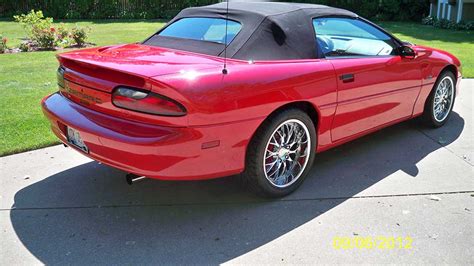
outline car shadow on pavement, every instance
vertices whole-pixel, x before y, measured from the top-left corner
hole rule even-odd
[[[198,182],[171,182],[148,180],[129,186],[125,183],[124,173],[95,162],[86,163],[51,176],[27,187],[16,193],[14,206],[11,212],[11,222],[18,237],[26,248],[44,264],[78,263],[87,264],[194,263],[222,263],[242,255],[278,238],[334,208],[349,198],[363,191],[397,171],[401,170],[416,178],[419,171],[416,164],[431,153],[456,140],[464,129],[464,121],[457,113],[453,113],[444,130],[426,129],[412,121],[393,126],[317,156],[311,174],[297,192],[282,200],[263,200],[242,189],[232,177]]]

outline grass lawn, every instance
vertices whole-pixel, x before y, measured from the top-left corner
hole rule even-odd
[[[2,97],[0,99],[0,156],[43,147],[58,143],[50,131],[48,123],[43,116],[39,104],[42,97],[57,90],[55,76],[57,65],[54,52],[35,52],[33,53],[7,54],[0,55],[0,89]],[[434,28],[413,23],[385,22],[380,24],[402,39],[418,44],[440,48],[449,51],[461,59],[465,77],[474,77],[474,34],[470,32],[457,32]],[[136,42],[142,40],[164,25],[162,21],[123,21],[103,20],[101,21],[81,21],[76,23],[82,26],[88,26],[92,28],[89,41],[101,45]],[[9,45],[13,46],[18,44],[25,35],[22,29],[18,24],[8,21],[0,21],[0,33],[9,38]],[[66,26],[72,27],[76,22],[67,21]]]
[[[0,156],[43,147],[58,143],[56,139],[50,131],[48,122],[44,118],[40,106],[40,101],[44,96],[57,90],[55,73],[58,66],[55,56],[56,52],[33,52],[31,53],[7,54],[0,54],[0,91],[2,96],[0,100]],[[150,21],[144,22],[136,21],[100,21],[76,22],[80,26],[88,26],[92,28],[89,41],[99,45],[137,42],[142,40],[156,31],[165,24],[160,21]],[[8,46],[17,46],[25,35],[24,31],[17,23],[4,21],[0,21],[0,33],[9,39]],[[68,22],[64,24],[70,28],[75,24],[75,22]]]

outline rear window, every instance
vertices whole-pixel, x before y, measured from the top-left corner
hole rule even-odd
[[[229,44],[241,30],[241,24],[231,20],[227,20],[227,43],[226,42],[226,19],[212,18],[183,18],[173,23],[160,32],[159,36],[178,38],[214,42],[222,44]]]

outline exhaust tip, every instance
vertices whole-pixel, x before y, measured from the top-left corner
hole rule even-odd
[[[132,184],[145,179],[147,178],[145,176],[141,176],[129,173],[129,174],[126,175],[126,181],[128,185],[132,185]]]

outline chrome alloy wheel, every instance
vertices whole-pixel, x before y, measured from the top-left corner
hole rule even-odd
[[[274,186],[280,188],[284,188],[289,186],[296,182],[306,168],[311,152],[311,140],[309,130],[303,122],[295,119],[291,119],[281,123],[272,134],[266,145],[265,154],[263,160],[263,167],[266,179]]]
[[[445,76],[441,81],[435,91],[433,109],[434,119],[438,122],[444,121],[449,114],[453,103],[454,97],[454,83],[451,77]]]

